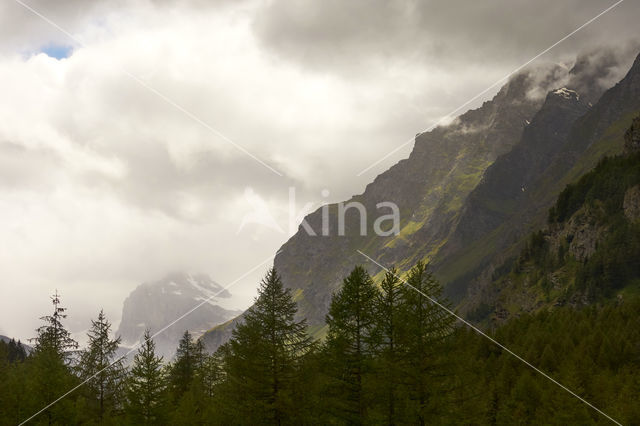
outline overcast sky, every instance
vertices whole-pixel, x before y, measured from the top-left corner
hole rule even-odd
[[[73,39],[14,0],[0,2],[0,334],[30,338],[40,316],[50,312],[48,295],[57,287],[68,307],[72,329],[83,329],[102,306],[115,324],[119,321],[123,298],[140,282],[158,279],[170,270],[202,271],[224,286],[272,255],[288,237],[288,187],[295,187],[299,211],[306,202],[338,201],[360,192],[379,173],[410,153],[411,143],[361,176],[356,174],[615,2],[599,0],[531,0],[448,1],[330,0],[252,1],[158,0],[152,1],[20,0],[72,35]],[[622,45],[634,36],[640,14],[638,2],[627,0],[536,62],[567,62],[579,51],[603,45]],[[269,265],[262,266],[232,288],[236,308],[246,307],[254,296],[258,278]],[[277,226],[261,225],[241,220],[254,209],[272,211]],[[477,106],[496,92],[498,85],[470,106]]]

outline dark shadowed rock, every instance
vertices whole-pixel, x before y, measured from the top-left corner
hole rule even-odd
[[[625,134],[625,151],[629,153],[634,152],[640,151],[640,117],[636,117],[631,126]]]

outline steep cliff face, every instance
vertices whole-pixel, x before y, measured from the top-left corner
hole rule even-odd
[[[640,117],[636,117],[633,121],[631,126],[625,134],[625,142],[624,149],[625,147],[625,152],[629,153],[636,152],[640,151]]]
[[[554,109],[549,121],[545,120],[541,123],[540,132],[534,135],[526,129],[520,143],[509,153],[501,157],[488,169],[484,179],[467,198],[460,222],[454,234],[440,253],[434,265],[437,273],[447,286],[447,295],[455,300],[476,299],[483,286],[488,285],[494,272],[508,257],[516,255],[525,235],[531,230],[541,226],[546,218],[546,212],[562,189],[593,168],[603,155],[613,155],[622,152],[625,131],[640,108],[640,56],[625,77],[612,88],[606,91],[594,106],[581,115],[584,108],[579,99],[580,94],[568,91],[559,91],[549,94],[547,100],[554,99],[562,103],[568,101],[568,109]],[[569,95],[576,98],[572,107]],[[544,114],[545,105],[539,114]]]
[[[534,117],[531,124],[525,128],[521,140],[511,151],[500,158],[488,169],[479,185],[473,190],[465,202],[460,221],[443,255],[465,248],[478,239],[496,229],[518,210],[518,206],[527,198],[527,193],[554,157],[560,152],[575,121],[587,111],[588,105],[581,101],[577,93],[566,88],[562,88],[549,93],[541,109]]]
[[[629,189],[625,195],[623,205],[625,216],[631,221],[637,221],[640,217],[640,186],[636,186]]]

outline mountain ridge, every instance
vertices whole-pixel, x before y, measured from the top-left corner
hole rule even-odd
[[[577,122],[608,97],[620,100],[612,106],[624,106],[625,100],[596,84],[581,84],[599,89],[582,95],[571,89],[571,82],[579,80],[588,70],[584,65],[581,70],[571,69],[565,76],[555,67],[546,68],[544,78],[527,71],[513,77],[492,100],[484,102],[481,107],[464,113],[450,124],[418,135],[411,155],[374,179],[361,194],[348,201],[359,201],[371,212],[379,201],[393,201],[399,206],[401,213],[401,231],[398,236],[376,237],[359,235],[359,218],[356,212],[346,215],[346,235],[340,238],[307,236],[302,228],[284,244],[273,262],[286,287],[290,288],[299,307],[298,318],[307,318],[312,336],[323,337],[324,318],[332,296],[352,267],[367,262],[355,250],[361,250],[386,266],[395,265],[403,272],[419,260],[431,260],[436,274],[443,281],[448,296],[455,295],[459,304],[466,297],[468,288],[482,286],[472,280],[476,276],[492,275],[486,264],[467,265],[443,261],[443,253],[454,253],[456,260],[464,261],[465,253],[457,250],[451,239],[460,226],[468,201],[497,167],[496,163],[515,155],[523,140],[538,140],[540,157],[535,165],[527,168],[531,182],[539,182],[551,165],[559,169],[558,175],[564,177],[590,145],[576,137],[570,137]],[[504,241],[491,241],[492,233],[510,221],[498,217],[498,228],[493,225],[481,233],[492,257],[519,242],[519,233],[525,235],[541,208],[551,203],[563,187],[552,186],[555,192],[534,200],[537,211],[523,216],[525,221],[515,220],[514,225],[518,233],[506,232]],[[208,349],[213,350],[228,339],[239,317],[204,334],[202,339]],[[594,140],[601,135],[630,107],[606,109],[600,114],[610,114],[586,130]],[[522,181],[515,181],[500,189],[508,189],[506,198],[528,190]],[[313,229],[321,229],[322,212],[318,210],[304,218]],[[454,279],[442,278],[447,267],[456,269]],[[374,275],[380,275],[380,271],[370,264],[365,267]],[[626,78],[633,72],[634,82],[638,62],[637,58]],[[335,219],[337,208],[333,205],[329,207],[330,218]],[[330,234],[336,232],[335,221],[330,221]],[[598,97],[599,101],[592,107],[587,100]],[[532,93],[542,91],[547,95],[532,97]],[[505,217],[510,218],[520,209],[515,208]]]
[[[494,269],[505,261],[504,251],[517,252],[524,236],[531,230],[544,224],[547,209],[555,202],[555,198],[565,186],[591,170],[604,155],[614,155],[623,151],[623,134],[640,108],[640,54],[621,81],[603,93],[599,101],[583,115],[575,120],[562,146],[548,161],[547,166],[539,171],[528,191],[522,197],[509,199],[518,201],[518,205],[502,219],[499,227],[484,232],[481,237],[457,243],[463,247],[457,252],[455,248],[445,247],[433,266],[445,284],[447,295],[451,296],[465,291],[459,287],[463,284],[473,287],[481,287],[488,284]],[[467,262],[466,273],[476,277],[455,276],[456,271],[460,271],[459,259],[464,257],[459,251],[472,251],[475,247],[483,247],[483,259],[477,258]],[[505,157],[496,161],[491,168],[505,168],[504,174],[517,176],[519,168],[527,166],[522,164],[515,167]],[[478,192],[495,192],[496,183],[482,181],[468,200],[472,201]],[[483,215],[476,210],[468,216]]]

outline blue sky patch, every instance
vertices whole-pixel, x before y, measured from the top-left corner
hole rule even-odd
[[[41,49],[41,52],[44,53],[48,56],[59,60],[70,56],[73,50],[72,46],[69,46],[52,44]]]

